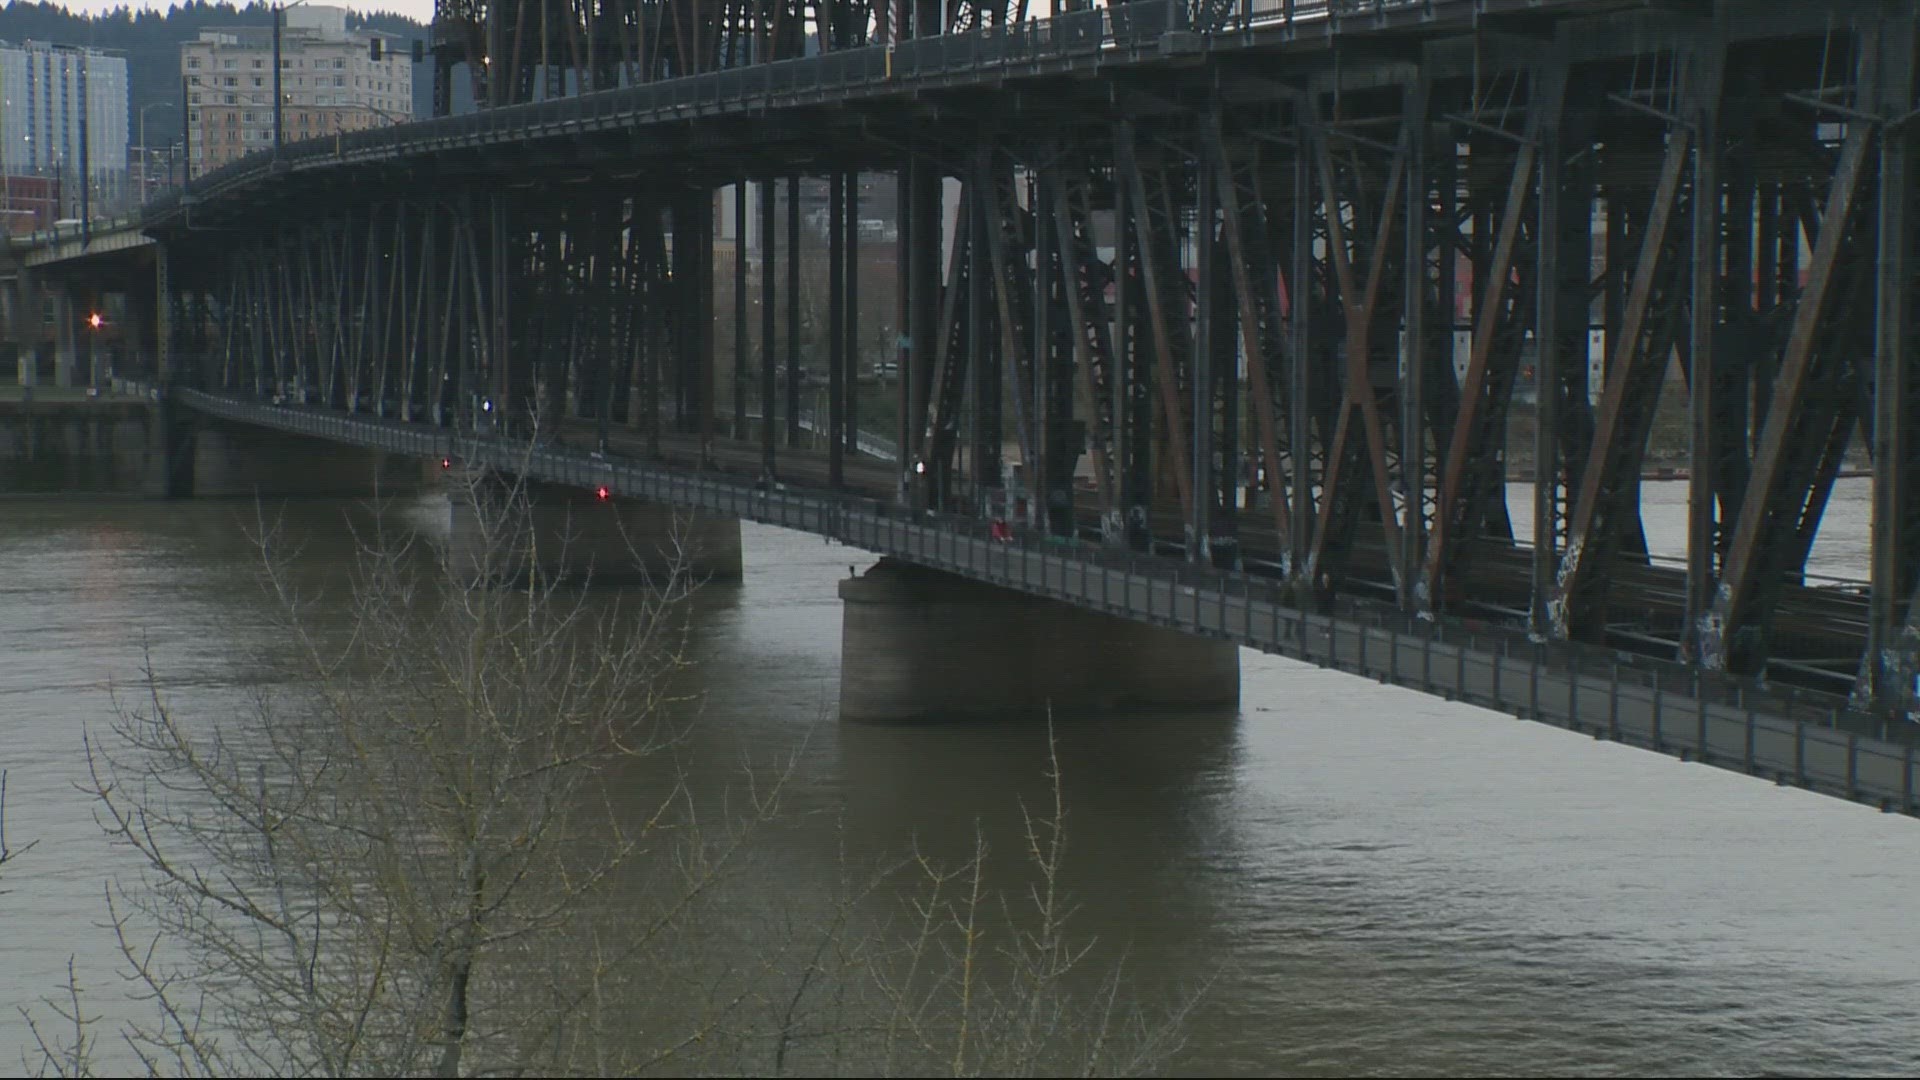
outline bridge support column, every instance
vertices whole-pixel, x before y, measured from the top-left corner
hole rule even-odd
[[[79,321],[83,316],[77,312],[76,298],[65,288],[56,287],[52,291],[55,323],[54,356],[54,386],[67,389],[76,385],[76,372],[86,370],[81,351],[84,341],[79,329]]]
[[[1232,644],[1109,616],[885,558],[863,576],[840,582],[843,618],[841,718],[877,722],[1040,715],[1050,707],[1058,715],[1139,711],[1202,711],[1235,709],[1239,701],[1238,647]]]
[[[167,494],[177,496],[271,498],[338,497],[361,498],[413,488],[418,483],[407,459],[395,458],[378,451],[240,425],[175,417],[168,418],[173,430],[166,435],[171,463]]]
[[[591,582],[596,587],[637,587],[649,582],[662,583],[677,562],[693,582],[738,582],[742,575],[741,538],[739,519],[699,513],[628,499],[601,500],[594,491],[528,481],[525,487],[536,560],[544,573]],[[457,551],[466,548],[476,559],[486,539],[480,519],[471,506],[454,499],[451,535]]]

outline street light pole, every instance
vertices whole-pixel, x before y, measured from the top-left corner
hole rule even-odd
[[[284,16],[284,5],[276,3],[273,9],[272,44],[273,112],[273,145],[276,156],[281,149],[283,140],[283,101],[281,68],[282,64],[282,27]]]
[[[183,74],[181,78],[182,99],[180,104],[182,128],[182,186],[192,180],[192,170],[191,153],[192,148],[191,131],[192,116],[190,106],[193,99],[190,92],[189,78]]]
[[[139,142],[143,149],[147,147],[148,143],[145,137],[145,122],[149,109],[156,107],[173,107],[175,103],[168,101],[150,103],[141,107],[140,112],[140,137]]]
[[[145,136],[145,123],[148,111],[154,107],[172,107],[174,102],[153,102],[141,107],[140,112],[139,142],[142,156],[141,169],[141,188],[139,202],[144,203],[149,198],[152,185],[149,174],[152,164],[153,156]]]

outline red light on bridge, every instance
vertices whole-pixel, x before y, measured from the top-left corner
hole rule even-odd
[[[610,500],[611,494],[608,488],[603,485],[596,488],[596,496],[599,501],[606,501]]]
[[[443,470],[447,470],[451,468],[451,462],[450,458],[444,457],[440,460],[440,465]]]

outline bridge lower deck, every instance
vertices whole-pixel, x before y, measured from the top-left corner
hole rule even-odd
[[[1775,623],[1779,640],[1768,663],[1774,682],[1834,694],[1837,706],[1853,683],[1866,636],[1866,599],[1861,590],[1840,585],[1797,585],[1784,589]],[[1607,572],[1634,601],[1634,610],[1619,612],[1607,631],[1607,647],[1652,660],[1676,656],[1686,612],[1685,569],[1620,555]],[[1529,547],[1481,538],[1467,547],[1460,612],[1494,623],[1526,621],[1531,590]],[[756,480],[763,474],[764,446],[734,439],[665,435],[652,439],[629,428],[613,426],[606,433],[608,450],[627,459]],[[1378,529],[1361,529],[1334,591],[1392,603],[1395,589]],[[1242,516],[1236,534],[1242,568],[1252,577],[1280,577],[1284,543],[1257,513]],[[893,501],[898,481],[897,466],[850,453],[844,457],[841,492],[869,499]],[[828,453],[783,445],[776,449],[777,476],[783,483],[832,494]],[[1151,515],[1149,552],[1185,559],[1182,523],[1176,510]],[[1091,492],[1081,491],[1076,510],[1077,539],[1090,545],[1103,543],[1102,523]],[[594,445],[599,435],[590,421],[571,421],[559,429],[565,445]]]
[[[421,424],[262,404],[250,399],[188,391],[180,395],[189,406],[231,420],[424,458],[446,457],[578,488],[606,487],[613,495],[722,514],[822,535],[859,548],[1114,615],[1216,638],[1593,735],[1918,816],[1914,746],[1889,741],[1881,720],[1839,707],[1832,696],[1744,690],[1691,669],[1567,643],[1541,644],[1500,628],[1413,619],[1386,605],[1351,596],[1322,611],[1303,610],[1283,583],[1254,574],[1223,571],[1144,553],[1068,541],[994,541],[980,520],[894,506],[891,495],[813,490],[800,482],[819,463],[788,452],[788,480],[769,482],[735,471],[760,460],[736,443],[711,443],[703,463],[698,445],[661,439],[656,459],[471,436]]]

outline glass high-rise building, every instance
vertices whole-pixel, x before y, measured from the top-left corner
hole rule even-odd
[[[16,45],[0,41],[0,172],[17,176],[53,178],[59,182],[62,214],[79,217],[83,189],[96,214],[113,213],[128,197],[129,86],[126,59],[86,48],[30,42]]]

